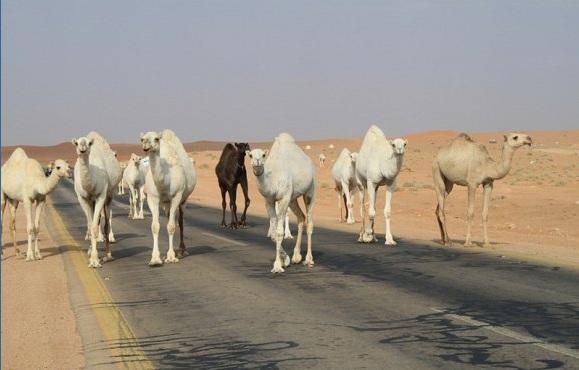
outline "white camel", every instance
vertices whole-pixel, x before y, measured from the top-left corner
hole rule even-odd
[[[312,162],[309,158],[296,144],[293,138],[288,133],[281,133],[275,140],[269,152],[261,149],[256,149],[246,152],[251,159],[253,172],[256,177],[258,189],[264,198],[270,220],[275,218],[276,230],[275,234],[276,250],[276,255],[271,272],[276,273],[285,272],[284,268],[290,264],[290,259],[282,247],[282,243],[284,236],[284,218],[289,207],[297,217],[298,229],[296,241],[291,262],[296,264],[302,261],[301,250],[301,242],[304,223],[307,223],[307,252],[303,264],[307,266],[314,266],[311,244],[311,238],[313,231],[313,221],[312,216],[316,187],[316,173]],[[298,204],[299,197],[303,197],[306,209],[306,216]],[[277,212],[275,205],[278,201],[278,207]]]
[[[187,255],[183,238],[183,227],[184,207],[189,196],[194,190],[197,179],[195,170],[181,142],[173,131],[167,129],[159,133],[151,132],[141,135],[142,147],[149,159],[149,169],[146,174],[145,187],[148,205],[152,214],[153,253],[149,266],[162,265],[158,243],[158,239],[160,226],[159,221],[159,206],[163,206],[168,215],[167,229],[169,237],[169,245],[165,262],[174,263],[180,261],[175,255],[173,244],[173,237],[176,229],[175,218],[177,209],[179,210],[180,244],[178,257],[183,257]]]
[[[467,231],[464,246],[472,246],[471,237],[471,226],[474,213],[474,201],[476,190],[479,185],[483,185],[484,193],[482,214],[484,246],[490,246],[487,231],[488,210],[494,181],[504,178],[510,171],[514,152],[524,146],[531,146],[532,140],[530,136],[522,133],[511,133],[504,136],[504,140],[501,160],[496,162],[491,158],[485,146],[475,143],[467,134],[461,134],[454,138],[449,145],[440,149],[432,165],[434,185],[437,196],[437,202],[436,215],[441,234],[442,241],[445,246],[452,245],[446,226],[444,209],[446,197],[450,194],[454,184],[468,187]]]
[[[324,153],[320,153],[318,157],[319,165],[319,167],[324,167],[325,162],[326,158],[326,155]]]
[[[119,180],[118,189],[117,195],[124,195],[125,193],[125,189],[124,184],[125,186],[124,175],[125,171],[127,167],[127,163],[122,162],[120,164],[122,172],[122,176],[120,182]]]
[[[17,246],[15,224],[15,212],[20,201],[24,204],[27,224],[28,244],[26,256],[26,261],[32,261],[42,259],[38,244],[39,223],[46,201],[47,195],[52,192],[62,176],[71,177],[71,171],[67,162],[61,159],[54,160],[53,169],[50,175],[46,177],[43,169],[39,162],[29,157],[22,148],[16,148],[1,169],[1,197],[2,221],[4,217],[5,206],[8,205],[10,214],[10,229],[15,249],[16,255],[21,256]],[[34,249],[31,247],[34,240]]]
[[[360,199],[360,213],[363,214],[363,192],[359,189],[356,177],[355,169],[358,153],[351,153],[347,148],[343,148],[332,169],[332,174],[335,184],[335,189],[338,195],[338,204],[340,212],[340,223],[344,220],[342,209],[342,200],[346,207],[346,223],[351,224],[355,223],[353,212],[353,196],[356,191],[358,191]]]
[[[408,140],[398,138],[391,141],[387,139],[382,131],[379,127],[372,125],[368,130],[365,136],[356,161],[356,177],[359,184],[365,190],[364,199],[367,193],[368,199],[368,224],[366,224],[366,208],[363,209],[362,221],[362,225],[358,240],[358,242],[368,243],[377,241],[374,230],[374,225],[376,196],[379,186],[386,185],[386,198],[384,211],[385,221],[385,245],[396,245],[392,236],[390,224],[391,216],[391,200],[393,192],[395,188],[397,176],[402,166],[405,149]]]
[[[128,217],[134,219],[144,219],[143,207],[144,199],[144,193],[145,173],[141,165],[141,158],[132,152],[129,162],[123,172],[123,180],[126,182],[129,189],[129,202],[130,208]]]
[[[91,246],[89,252],[89,268],[96,268],[101,267],[98,255],[97,246],[99,239],[100,229],[99,222],[102,215],[104,227],[105,254],[102,262],[113,260],[110,248],[110,242],[114,242],[114,234],[112,228],[112,212],[111,207],[113,196],[122,177],[122,170],[114,152],[104,138],[95,132],[90,132],[87,136],[71,140],[76,147],[77,159],[74,171],[74,185],[78,200],[85,214],[87,222],[87,228],[90,232]]]

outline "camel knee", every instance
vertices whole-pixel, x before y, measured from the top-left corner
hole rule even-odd
[[[153,234],[158,234],[160,229],[160,224],[157,222],[153,222],[151,226],[151,230]]]
[[[167,225],[167,230],[169,235],[173,235],[174,234],[176,230],[176,226],[174,222],[169,222]]]

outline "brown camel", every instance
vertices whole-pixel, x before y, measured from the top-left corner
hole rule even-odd
[[[448,235],[445,220],[444,206],[446,198],[452,190],[454,184],[468,187],[467,231],[464,246],[472,246],[471,237],[471,227],[474,211],[474,201],[476,189],[482,184],[484,189],[483,207],[482,213],[484,240],[484,246],[490,246],[487,231],[488,210],[494,181],[504,178],[510,171],[513,156],[516,150],[525,145],[531,146],[532,140],[530,136],[522,133],[512,133],[505,135],[502,152],[502,159],[497,162],[493,160],[484,146],[476,143],[467,135],[463,133],[451,141],[449,145],[440,149],[433,163],[433,178],[438,204],[436,210],[436,214],[441,234],[442,241],[445,246],[453,245]]]
[[[238,228],[246,227],[246,213],[251,201],[248,196],[248,185],[246,169],[244,163],[246,151],[250,151],[250,147],[248,143],[236,143],[234,144],[228,143],[224,148],[218,164],[216,165],[215,172],[217,176],[222,198],[223,217],[220,225],[221,227]],[[237,215],[236,196],[238,183],[240,184],[245,197],[245,207],[240,220],[238,221]],[[228,227],[225,221],[226,196],[228,192],[230,201],[231,222]]]

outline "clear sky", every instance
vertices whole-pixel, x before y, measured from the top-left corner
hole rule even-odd
[[[309,0],[1,0],[1,104],[2,145],[53,145],[95,130],[112,143],[139,143],[139,132],[172,128],[184,142],[203,140],[232,141],[269,141],[284,130],[299,140],[333,138],[361,138],[371,124],[378,124],[389,137],[432,130],[475,132],[579,129],[579,1],[486,0],[426,1]]]

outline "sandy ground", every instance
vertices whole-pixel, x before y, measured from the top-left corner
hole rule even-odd
[[[495,183],[489,216],[489,236],[493,246],[482,249],[482,230],[481,219],[482,191],[477,191],[473,237],[475,248],[500,256],[513,255],[528,261],[539,261],[562,268],[579,268],[579,130],[559,132],[527,132],[533,137],[534,147],[520,149],[515,155],[511,172],[507,177]],[[53,245],[43,223],[41,238],[45,259],[40,262],[28,263],[13,257],[14,251],[11,246],[5,250],[6,260],[2,262],[2,369],[45,368],[81,368],[83,364],[80,339],[75,330],[74,316],[69,305],[66,279],[58,246]],[[393,197],[392,226],[395,239],[423,239],[440,248],[438,227],[434,215],[436,199],[432,185],[431,164],[437,150],[458,133],[452,132],[430,132],[406,137],[409,141],[403,167],[398,178],[398,188]],[[299,143],[313,160],[318,172],[318,186],[314,217],[315,225],[349,231],[354,244],[360,228],[357,197],[355,204],[357,224],[351,225],[339,222],[338,200],[331,175],[332,164],[344,146],[356,152],[362,143],[359,138],[305,142]],[[222,144],[187,145],[195,162],[199,182],[189,201],[220,208],[221,201],[214,170],[220,155]],[[456,242],[454,248],[462,248],[466,226],[466,187],[455,187],[448,200],[447,217],[450,236]],[[51,147],[24,147],[28,154],[44,164],[51,159],[63,158],[74,164],[74,149],[70,143]],[[494,159],[500,158],[502,133],[471,135],[475,141],[485,144]],[[249,171],[250,196],[252,201],[249,215],[265,215],[264,201],[256,189],[254,175]],[[378,199],[376,225],[379,241],[374,247],[384,248],[384,220],[381,210],[384,206],[384,191],[381,187]],[[111,145],[118,151],[120,160],[127,160],[131,152],[142,153],[137,145]],[[19,247],[24,250],[26,243],[25,228],[21,213],[17,222]],[[320,152],[328,157],[323,168],[317,163]],[[268,149],[271,143],[251,143],[252,147]],[[3,161],[14,148],[2,148]],[[10,239],[5,231],[2,236],[4,246]],[[242,195],[239,191],[238,208],[242,203]],[[496,139],[499,144],[490,144],[489,139]]]

